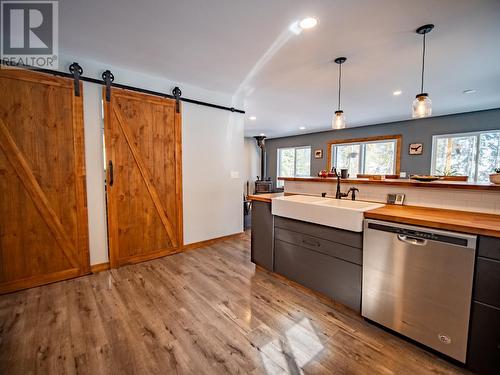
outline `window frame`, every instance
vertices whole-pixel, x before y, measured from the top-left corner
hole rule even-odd
[[[468,175],[470,183],[471,182],[477,183],[479,167],[479,163],[480,145],[481,135],[485,133],[500,133],[500,129],[495,129],[491,130],[487,130],[468,132],[453,133],[443,134],[437,134],[432,136],[432,146],[431,157],[430,174],[433,175],[437,174],[435,166],[437,157],[437,140],[444,138],[451,138],[470,137],[475,136],[476,138],[475,142],[474,169],[473,173],[474,175],[472,179]]]
[[[280,188],[280,182],[283,182],[282,181],[278,179],[285,176],[280,176],[280,166],[281,156],[280,152],[281,150],[292,149],[294,150],[294,161],[293,170],[294,176],[292,177],[308,177],[310,176],[311,166],[311,159],[310,157],[309,164],[309,175],[298,175],[296,174],[297,168],[297,150],[308,149],[311,155],[312,148],[309,144],[309,146],[303,145],[305,146],[295,146],[283,147],[277,148],[277,167],[276,186]]]
[[[390,141],[395,141],[394,170],[394,174],[400,175],[401,151],[401,143],[402,137],[399,133],[398,135],[386,135],[369,137],[346,139],[332,140],[327,143],[327,170],[331,171],[333,165],[335,165],[332,155],[332,148],[336,146],[345,145],[362,145],[376,143],[384,143]],[[364,157],[365,151],[365,147],[360,147],[359,174],[363,174],[365,163]]]

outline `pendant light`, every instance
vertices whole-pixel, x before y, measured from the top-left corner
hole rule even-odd
[[[421,118],[430,116],[432,113],[432,103],[429,97],[428,93],[424,93],[424,74],[425,70],[426,34],[433,30],[434,26],[433,24],[428,24],[420,27],[416,30],[416,34],[423,35],[422,66],[421,73],[421,86],[420,93],[416,95],[416,97],[412,105],[412,118]]]
[[[341,87],[342,67],[341,69],[342,64],[346,62],[347,58],[345,57],[338,57],[333,61],[339,65],[339,69],[338,92],[338,108],[337,110],[332,121],[332,128],[335,129],[340,129],[345,128],[345,117],[344,113],[341,109]]]

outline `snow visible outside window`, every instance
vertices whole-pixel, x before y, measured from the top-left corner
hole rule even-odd
[[[489,182],[489,174],[494,173],[494,169],[500,167],[500,130],[467,133],[439,135],[433,137],[432,161],[431,166],[431,174],[449,176],[468,176],[468,180],[472,182]]]
[[[336,167],[338,172],[342,169],[348,169],[349,177],[354,178],[359,174],[372,174],[377,175],[396,174],[397,139],[363,142],[359,142],[339,144],[332,145],[331,152],[332,167]]]

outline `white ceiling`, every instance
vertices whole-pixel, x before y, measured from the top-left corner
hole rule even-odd
[[[238,95],[244,101],[248,116],[256,115],[257,121],[246,120],[246,136],[262,133],[274,137],[329,129],[337,98],[337,65],[331,62],[335,57],[345,56],[349,59],[343,66],[343,84],[342,107],[346,114],[348,127],[408,119],[412,100],[419,89],[422,38],[414,33],[415,27],[432,22],[437,26],[428,36],[425,92],[429,93],[433,103],[433,115],[437,115],[500,107],[500,0],[343,0],[321,0],[313,1],[291,0],[120,0],[65,0],[60,2],[60,48],[64,54],[80,56],[190,84],[204,88]],[[289,25],[306,16],[315,16],[320,20],[317,27],[294,36],[289,30]],[[466,89],[475,89],[477,93],[468,95],[461,93]],[[393,90],[403,90],[399,98],[392,95]]]

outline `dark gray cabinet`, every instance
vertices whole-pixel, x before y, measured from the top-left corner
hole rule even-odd
[[[252,215],[251,220],[252,224],[251,237],[251,261],[256,264],[270,271],[273,271],[274,254],[273,250],[274,240],[274,220],[271,211],[271,203],[258,201],[252,201]]]
[[[478,254],[476,266],[472,310],[471,314],[468,355],[467,364],[470,369],[480,374],[500,374],[500,238],[480,236],[478,244]]]
[[[362,255],[362,234],[318,225],[280,217],[275,217],[274,224],[275,228],[274,265],[274,271],[309,288],[322,293],[341,303],[359,312],[361,305]]]

